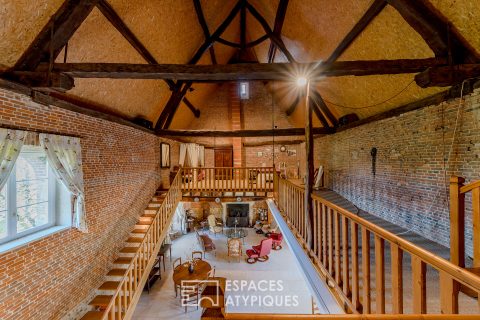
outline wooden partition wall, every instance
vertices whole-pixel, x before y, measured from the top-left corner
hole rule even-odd
[[[150,271],[156,258],[167,232],[178,203],[181,199],[181,170],[180,170],[171,185],[162,204],[158,209],[152,223],[148,228],[143,240],[140,244],[139,249],[134,256],[125,275],[106,309],[102,320],[113,320],[130,319],[132,315],[147,279]]]
[[[184,168],[182,176],[182,190],[189,193],[194,192],[273,192],[274,167],[241,167],[237,168],[229,167],[219,167],[201,168],[197,168]]]
[[[439,272],[436,286],[440,291],[440,308],[442,314],[455,314],[459,312],[458,286],[462,285],[477,293],[480,293],[480,277],[432,253],[417,246],[318,196],[312,195],[314,212],[313,231],[313,247],[307,248],[307,227],[304,210],[304,189],[288,181],[277,177],[274,194],[277,204],[285,219],[303,245],[344,304],[347,312],[368,314],[372,313],[385,314],[387,304],[393,314],[404,314],[403,257],[409,254],[411,261],[411,291],[404,294],[412,296],[412,310],[414,314],[424,314],[428,313],[427,302],[427,285],[426,278],[427,266]],[[386,273],[390,273],[391,285],[390,299],[386,302]],[[391,269],[385,269],[386,248],[389,252]],[[375,280],[371,279],[371,274],[375,274]]]

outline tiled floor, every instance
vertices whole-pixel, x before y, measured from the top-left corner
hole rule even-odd
[[[215,276],[225,277],[230,280],[247,280],[251,290],[245,290],[238,292],[230,290],[227,294],[227,312],[245,312],[265,313],[312,314],[312,301],[310,292],[294,257],[285,243],[282,250],[272,252],[268,261],[263,263],[259,262],[251,265],[245,262],[245,257],[239,262],[234,258],[228,263],[227,249],[226,244],[228,239],[223,235],[211,236],[218,248],[216,257],[208,253],[206,260],[215,268]],[[189,308],[186,313],[180,302],[180,298],[176,298],[173,287],[171,262],[169,258],[166,259],[167,269],[162,275],[162,279],[157,281],[149,294],[144,291],[132,319],[141,320],[166,319],[172,320],[177,319],[199,319],[201,311],[194,308]],[[180,257],[184,260],[191,251],[199,249],[194,232],[174,240],[172,252],[173,259]],[[245,241],[244,250],[260,242],[265,236],[255,234],[254,229],[248,229],[248,235]],[[278,280],[282,280],[283,291],[269,292],[260,291],[265,283],[259,284],[259,280],[271,280],[279,289]],[[268,305],[274,299],[274,306],[259,305],[255,298]],[[299,302],[297,306],[287,306],[286,304],[296,304],[294,299]],[[291,303],[286,301],[292,299]],[[249,305],[253,304],[254,308]]]

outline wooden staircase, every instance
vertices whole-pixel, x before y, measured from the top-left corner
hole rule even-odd
[[[105,281],[96,291],[96,295],[89,303],[90,309],[80,320],[117,320],[131,317],[135,306],[139,298],[149,272],[170,224],[177,204],[181,198],[179,177],[172,184],[170,190],[158,189],[154,195],[125,242],[125,246],[119,251],[117,259],[113,262],[113,266],[106,275]]]

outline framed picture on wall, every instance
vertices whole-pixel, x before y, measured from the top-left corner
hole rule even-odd
[[[160,148],[160,158],[161,164],[160,162],[161,168],[170,168],[170,145],[166,143],[161,143]]]

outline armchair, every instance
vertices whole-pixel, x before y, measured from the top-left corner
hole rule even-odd
[[[281,233],[277,233],[273,232],[269,234],[269,238],[273,239],[272,240],[272,249],[275,250],[281,250],[282,248],[282,244],[283,236]]]
[[[207,221],[208,219],[209,229],[211,233],[212,231],[215,235],[215,237],[217,233],[223,233],[223,227],[221,223],[217,223],[215,216],[212,214],[208,216]]]
[[[250,249],[246,251],[247,257],[248,255],[247,262],[247,263],[252,264],[258,262],[256,261],[264,262],[268,260],[270,252],[271,252],[273,240],[270,238],[261,241],[260,245],[254,246]]]

